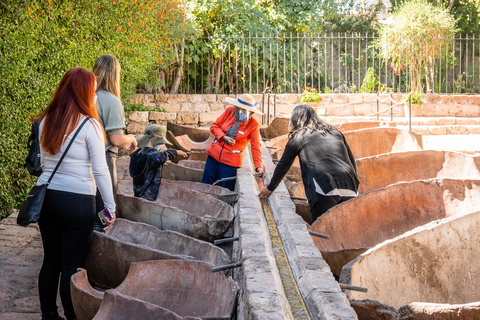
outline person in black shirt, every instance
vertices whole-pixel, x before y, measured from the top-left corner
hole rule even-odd
[[[312,223],[325,212],[336,205],[357,196],[359,182],[356,171],[355,159],[342,133],[336,128],[319,119],[313,108],[307,105],[296,106],[291,114],[289,139],[283,154],[276,167],[270,182],[259,194],[259,198],[268,198],[285,176],[298,155],[300,164],[305,191],[311,211]]]

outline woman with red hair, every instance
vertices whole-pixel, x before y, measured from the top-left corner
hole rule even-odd
[[[71,299],[70,288],[70,279],[78,267],[83,267],[88,253],[93,229],[95,210],[95,196],[97,185],[103,197],[105,206],[111,213],[113,218],[106,223],[110,225],[115,219],[115,205],[110,176],[105,157],[105,134],[99,122],[95,100],[95,77],[93,73],[83,68],[76,67],[70,70],[64,75],[51,101],[45,110],[38,115],[37,119],[41,121],[39,129],[40,135],[41,161],[43,172],[38,180],[37,185],[43,184],[47,182],[69,143],[74,140],[48,186],[39,224],[44,250],[44,258],[38,282],[42,319],[65,319],[58,315],[56,303],[57,291],[60,281],[60,295],[66,319],[76,319]],[[78,135],[74,136],[78,129]]]

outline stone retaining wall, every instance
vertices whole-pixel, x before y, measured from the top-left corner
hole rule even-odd
[[[152,111],[135,111],[130,113],[127,130],[130,134],[143,133],[145,127],[150,123],[155,123],[165,125],[168,121],[180,124],[195,126],[209,126],[225,109],[228,105],[224,99],[229,96],[234,99],[235,95],[195,94],[190,95],[182,94],[173,95],[165,94],[137,94],[134,99],[134,103],[141,103]],[[423,94],[421,99],[425,102],[418,116],[422,117],[480,117],[480,95],[429,94]],[[376,94],[358,94],[321,94],[322,100],[319,105],[320,108],[326,108],[325,112],[326,116],[368,116],[377,112]],[[290,114],[294,107],[300,103],[300,94],[277,94],[276,114]],[[379,109],[383,110],[390,107],[390,94],[380,94],[379,99],[384,102],[379,102]],[[394,117],[404,117],[403,105],[399,104],[393,107]],[[403,94],[392,94],[392,99],[396,102],[400,102]],[[273,118],[273,95],[271,95],[270,113]],[[257,101],[261,101],[263,95],[258,94],[253,95]],[[382,112],[381,116],[389,116],[390,110]],[[157,112],[158,108],[163,108],[166,112]],[[266,102],[263,110],[268,111]]]

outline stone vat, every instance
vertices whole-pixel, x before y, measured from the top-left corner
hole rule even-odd
[[[369,129],[364,129],[349,131],[343,133],[350,147],[355,158],[356,159],[373,156],[386,153],[395,152],[418,151],[423,149],[422,135],[411,133],[407,131],[395,128],[367,128]]]
[[[289,118],[281,117],[276,117],[270,124],[269,126],[260,128],[260,134],[263,139],[271,139],[275,138],[279,136],[285,135],[289,133],[288,129],[288,125],[290,120]]]
[[[281,135],[283,136],[279,136],[272,139],[262,139],[265,140],[264,143],[267,148],[267,149],[271,149],[274,144],[282,140],[287,138],[288,140],[288,135]]]
[[[163,167],[162,175],[162,179],[176,180],[187,181],[201,182],[202,177],[203,173],[203,168],[199,169],[194,167],[188,163],[181,161],[194,161],[192,160],[182,160],[177,164],[173,163],[169,163]]]
[[[480,319],[480,272],[475,261],[480,261],[480,212],[468,213],[460,209],[458,214],[452,217],[438,220],[412,230],[398,237],[384,242],[369,250],[345,266],[340,277],[341,282],[349,283],[368,288],[368,292],[364,293],[351,291],[347,293],[354,308],[370,312],[360,319],[377,319],[374,300],[383,305],[382,311],[390,307],[396,308],[388,316],[380,319],[433,319],[437,320],[458,319]]]
[[[235,309],[237,293],[237,289],[233,280],[222,272],[212,273],[211,268],[215,266],[206,262],[191,260],[154,260],[156,261],[133,262],[124,281],[114,289],[132,304],[146,302],[146,305],[125,309],[127,319],[155,319],[150,312],[159,311],[150,309],[147,304],[155,305],[174,313],[180,317],[189,317],[203,319],[231,319]],[[96,290],[89,284],[86,269],[78,269],[77,273],[72,276],[71,283],[72,300],[78,320],[92,319],[99,310],[105,293]],[[99,314],[97,319],[113,319],[108,310],[114,312],[113,308],[105,308],[106,314]],[[139,309],[146,314],[138,314]]]
[[[175,136],[171,131],[167,131],[167,138],[171,143],[174,147],[174,149],[178,149],[185,152],[189,152],[193,149],[200,150],[206,150],[211,143],[215,138],[212,133],[205,141],[200,142],[196,142],[190,139],[188,135],[184,134],[185,135]]]
[[[103,234],[98,232],[93,233],[91,248],[85,264],[90,280],[98,286],[104,288],[110,288],[117,287],[125,278],[131,263],[140,261],[174,259],[188,259],[205,261],[217,266],[225,265],[231,262],[225,251],[210,243],[196,239],[174,231],[162,230],[150,225],[126,220],[119,218],[114,225]]]
[[[409,182],[402,182],[369,192],[332,208],[315,221],[310,228],[311,231],[329,235],[330,239],[312,237],[315,245],[319,248],[334,274],[338,276],[343,266],[357,255],[382,242],[400,235],[414,228],[436,220],[452,216],[461,213],[480,211],[480,180],[439,179],[421,180]]]
[[[195,161],[201,161],[205,162],[207,159],[208,155],[205,149],[191,149],[188,159],[188,160]]]
[[[223,236],[230,226],[234,218],[233,208],[226,203],[207,194],[185,188],[175,183],[170,184],[168,187],[160,188],[156,201],[151,201],[133,196],[133,189],[129,180],[124,180],[118,183],[117,202],[117,211],[118,217],[150,224],[162,230],[172,230],[203,240],[212,241]]]
[[[191,141],[198,142],[202,142],[208,139],[211,133],[209,129],[196,128],[188,126],[176,124],[171,122],[167,122],[167,131],[170,131],[173,135],[177,137],[178,136],[187,135]]]
[[[469,179],[480,179],[480,157],[468,155],[461,153],[445,151],[426,150],[422,151],[399,152],[380,155],[356,160],[358,178],[360,179],[359,194],[386,186],[401,181],[409,181],[445,177]]]
[[[335,126],[342,132],[357,130],[362,129],[384,127],[396,127],[396,123],[394,122],[380,121],[354,121],[350,122],[345,122],[336,124]]]

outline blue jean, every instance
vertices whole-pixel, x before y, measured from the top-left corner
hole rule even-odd
[[[211,184],[215,183],[217,180],[230,177],[236,177],[237,172],[238,168],[221,163],[208,155],[201,181],[202,183]],[[219,183],[218,185],[229,189],[232,191],[235,189],[236,179],[232,179],[234,180],[224,181]]]
[[[39,223],[44,251],[44,260],[40,271],[38,283],[40,303],[42,314],[46,314],[57,311],[56,301],[58,285],[60,281],[60,295],[65,315],[69,319],[76,319],[71,299],[70,286],[70,279],[77,269],[84,266],[90,245],[93,231],[95,196],[53,190],[47,190]]]

